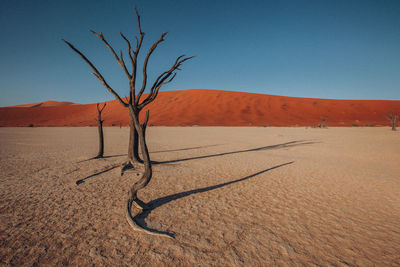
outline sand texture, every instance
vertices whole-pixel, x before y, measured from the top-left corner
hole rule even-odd
[[[125,159],[128,139],[128,128],[105,127],[105,159],[84,161],[97,153],[97,129],[93,127],[73,128],[44,128],[0,128],[0,266],[29,266],[33,265],[110,266],[400,266],[400,132],[393,132],[388,127],[372,128],[330,128],[326,129],[257,127],[149,127],[148,140],[152,160],[156,161],[153,178],[149,185],[139,193],[139,197],[152,204],[152,210],[137,217],[139,222],[150,229],[175,234],[175,240],[132,231],[124,216],[128,189],[138,179],[137,171],[130,171],[120,178],[118,165]],[[84,182],[78,185],[75,181],[86,178]]]
[[[392,110],[396,113],[400,113],[400,101],[378,100],[341,100],[302,98],[216,90],[192,89],[191,90],[160,92],[155,101],[147,106],[151,111],[149,124],[155,126],[192,126],[196,125],[205,126],[317,126],[321,121],[321,117],[325,117],[327,126],[390,126],[389,121],[385,118]],[[28,126],[32,124],[36,126],[95,126],[97,113],[96,104],[79,105],[67,102],[61,102],[47,101],[47,102],[0,108],[0,126]],[[121,104],[115,101],[109,101],[103,113],[104,125],[109,126],[129,125],[128,111]],[[142,112],[143,117],[146,112]]]

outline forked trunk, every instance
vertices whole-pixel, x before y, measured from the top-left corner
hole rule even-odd
[[[145,135],[148,118],[148,113],[146,113],[146,119],[143,125],[140,124],[139,119],[135,114],[134,117],[134,125],[136,130],[138,134],[144,165],[144,171],[141,178],[134,184],[131,190],[130,197],[133,201],[137,200],[137,192],[141,189],[145,187],[150,181],[152,176],[152,168],[148,150],[146,142],[146,138]]]
[[[129,114],[130,124],[129,122],[130,130],[129,140],[128,151],[128,157],[129,161],[142,163],[143,162],[140,158],[138,150],[139,150],[139,135],[137,130],[135,126],[134,119],[135,116],[138,117],[138,114],[135,114],[135,111],[131,110],[131,108],[129,108]]]
[[[127,204],[126,213],[126,217],[130,226],[135,230],[144,232],[151,235],[163,236],[164,237],[172,238],[174,237],[164,233],[158,233],[147,230],[142,227],[136,223],[132,215],[131,210],[133,204],[143,210],[144,209],[148,208],[146,204],[138,198],[137,194],[139,190],[140,190],[147,186],[150,181],[152,177],[152,168],[148,150],[147,148],[145,135],[148,118],[148,110],[146,113],[145,123],[141,124],[139,122],[139,118],[136,116],[134,116],[134,122],[135,128],[138,133],[140,145],[144,163],[144,171],[141,178],[134,184],[130,190],[128,199]]]

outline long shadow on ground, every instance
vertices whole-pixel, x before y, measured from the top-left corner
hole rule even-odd
[[[212,147],[222,145],[220,144],[215,144],[213,145],[207,145],[203,146],[191,147],[175,149],[166,150],[158,151],[150,151],[150,154],[155,153],[172,152],[180,151],[191,150],[203,148]]]
[[[104,156],[100,158],[94,157],[87,159],[76,162],[76,163],[80,163],[92,160],[99,159],[104,159],[108,158],[119,157],[125,156],[128,154],[122,154],[118,155],[114,155]]]
[[[138,225],[143,228],[151,232],[158,233],[166,234],[172,237],[176,235],[173,233],[160,231],[158,230],[149,228],[146,223],[145,220],[152,211],[161,206],[175,200],[189,196],[195,194],[203,193],[223,187],[236,183],[244,181],[269,171],[294,163],[294,161],[293,161],[275,166],[258,172],[242,178],[228,182],[206,187],[187,191],[174,194],[159,198],[151,201],[147,204],[149,207],[138,214],[133,218]]]
[[[293,147],[303,145],[312,144],[317,143],[312,141],[301,140],[299,141],[292,141],[275,145],[265,146],[249,149],[234,151],[220,153],[186,158],[172,160],[162,161],[152,161],[153,164],[164,164],[173,163],[192,160],[208,158],[216,157],[234,154],[241,153],[259,151],[261,151],[277,149]],[[76,181],[76,184],[79,185],[83,183],[88,179],[92,178],[118,167],[121,165],[116,165],[108,169],[95,173],[83,178]],[[203,148],[201,147],[194,147],[190,148],[187,148],[171,150],[169,151],[187,150],[192,149]],[[218,146],[216,145],[209,145],[207,146],[202,147]],[[167,152],[165,151],[157,151],[152,153],[163,152]],[[114,155],[117,157],[122,155]],[[108,157],[113,157],[112,155]]]
[[[112,170],[120,166],[121,166],[121,164],[117,164],[115,165],[110,167],[102,170],[98,172],[81,179],[77,180],[76,183],[78,185],[79,185],[85,182],[86,180],[94,177],[107,172]]]
[[[276,149],[293,147],[302,145],[313,144],[317,142],[301,140],[299,141],[292,141],[280,144],[272,145],[268,146],[264,146],[256,148],[242,150],[226,152],[215,154],[206,155],[187,158],[163,161],[152,161],[153,164],[162,164],[173,163],[192,160],[208,158],[216,157],[234,154],[241,153],[258,151],[262,151]]]
[[[220,144],[215,144],[213,145],[209,145],[193,147],[189,147],[183,148],[166,150],[158,151],[149,151],[150,154],[158,153],[171,152],[182,151],[198,149],[203,148],[217,146],[222,145]],[[114,155],[104,156],[101,158],[100,159],[103,159],[117,157],[127,156],[127,154],[120,154],[118,155]],[[98,159],[100,158],[93,157],[88,159],[87,159],[76,162],[76,163],[80,163],[96,159]]]

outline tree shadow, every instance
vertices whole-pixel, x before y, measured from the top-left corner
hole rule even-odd
[[[150,154],[157,153],[171,152],[180,151],[191,150],[203,148],[217,146],[222,145],[220,144],[216,144],[212,145],[209,145],[193,147],[183,148],[174,149],[157,151],[149,151]],[[120,155],[115,155],[103,156],[102,158],[105,159],[109,158],[118,157],[127,156],[127,154],[118,154]],[[87,159],[76,162],[76,163],[80,163],[96,159],[101,159],[101,158],[93,157],[88,159]]]
[[[150,153],[156,153],[171,152],[180,151],[191,150],[203,148],[216,146],[223,145],[221,144],[216,144],[212,145],[209,145],[193,147],[184,148],[174,149],[158,151],[150,151]]]
[[[265,146],[249,149],[234,151],[207,155],[188,158],[179,159],[166,161],[152,161],[152,164],[156,165],[157,164],[164,164],[173,163],[192,160],[222,156],[232,154],[248,152],[257,151],[270,150],[274,149],[285,148],[316,143],[311,141],[299,140],[301,141],[293,141],[275,145]],[[118,164],[102,171],[95,173],[84,178],[76,181],[76,184],[79,185],[85,182],[86,180],[94,177],[109,171],[122,165]],[[196,147],[192,148],[183,148],[189,150],[190,149],[203,148],[201,147]],[[216,146],[216,145],[203,146],[203,147]],[[122,155],[113,155],[116,156],[124,156]],[[113,157],[112,155],[108,157]]]
[[[294,163],[294,161],[284,163],[258,172],[239,179],[228,182],[206,187],[201,188],[187,191],[174,194],[159,198],[151,201],[147,204],[147,208],[143,210],[135,216],[134,215],[133,219],[139,226],[148,231],[156,233],[166,234],[172,237],[175,237],[175,234],[173,233],[161,231],[154,229],[148,227],[145,220],[153,210],[172,201],[186,197],[192,195],[206,192],[221,188],[229,185],[247,180],[256,176],[275,169]]]
[[[226,152],[215,154],[206,155],[187,158],[163,161],[152,161],[153,164],[164,164],[173,163],[192,160],[208,158],[216,157],[234,154],[241,153],[257,151],[271,150],[276,149],[293,147],[302,145],[313,144],[317,142],[308,141],[304,140],[299,140],[301,141],[292,141],[280,144],[267,146],[264,146],[256,148],[242,150]]]
[[[127,154],[121,154],[117,155],[113,155],[100,157],[94,157],[87,159],[76,162],[76,163],[80,163],[96,159],[105,159],[109,158],[118,157],[127,156]]]
[[[109,168],[105,169],[101,171],[88,176],[82,179],[77,180],[76,183],[78,185],[79,185],[85,182],[86,180],[94,177],[107,172],[112,170],[120,166],[121,166],[121,164],[117,164],[117,165],[112,166]]]
[[[127,156],[127,154],[118,154],[120,155],[115,155],[105,156],[102,158],[111,158],[118,157]]]

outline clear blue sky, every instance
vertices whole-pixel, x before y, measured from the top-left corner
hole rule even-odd
[[[120,30],[133,40],[138,31],[133,6],[137,6],[142,17],[142,27],[146,35],[142,53],[165,31],[169,32],[165,40],[153,54],[148,67],[150,80],[168,68],[179,54],[193,55],[197,57],[186,63],[173,82],[161,90],[180,90],[194,88],[216,89],[304,97],[344,99],[400,99],[400,0],[354,1],[349,0],[283,1],[200,1],[178,0],[160,1],[60,0],[36,1],[0,0],[0,87],[1,91],[0,106],[37,102],[47,100],[69,101],[81,103],[91,103],[114,99],[91,74],[90,68],[70,49],[59,39],[64,38],[76,46],[96,65],[116,91],[123,96],[128,94],[128,83],[120,68],[106,47],[88,29],[101,31],[116,50],[126,51],[126,45],[118,34]]]

